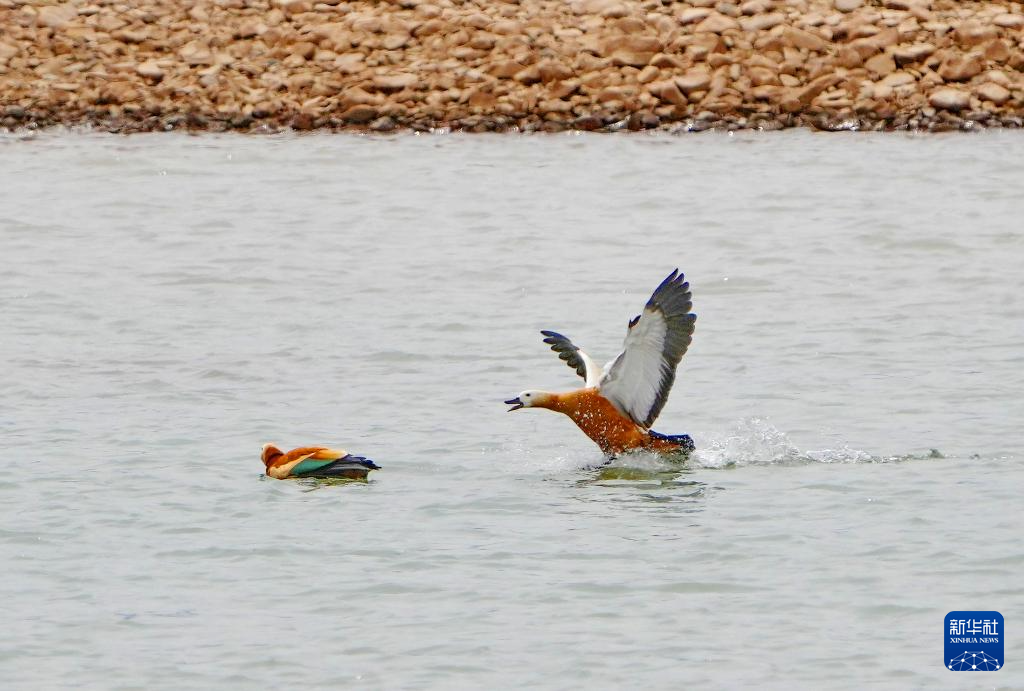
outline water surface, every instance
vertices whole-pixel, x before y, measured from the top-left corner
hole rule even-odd
[[[0,432],[9,465],[2,479],[0,675],[8,688],[297,688],[681,688],[1018,687],[1024,684],[1024,637],[1010,634],[1006,669],[979,680],[943,669],[942,616],[952,609],[999,609],[1013,631],[1024,621],[1021,448],[1024,407],[1023,162],[1012,132],[967,136],[824,135],[788,131],[772,135],[477,137],[69,135],[0,138],[0,319]],[[691,279],[699,322],[657,430],[694,435],[700,450],[684,469],[644,457],[599,470],[600,454],[568,421],[543,410],[507,414],[501,401],[527,388],[569,389],[576,378],[540,340],[540,328],[561,330],[603,362],[617,353],[627,325],[657,283],[676,265]],[[366,485],[320,486],[263,479],[257,453],[262,442],[342,445],[385,466]]]

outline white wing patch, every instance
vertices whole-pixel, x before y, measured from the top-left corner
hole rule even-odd
[[[665,365],[662,354],[668,330],[663,316],[659,313],[646,310],[641,319],[629,332],[625,341],[625,350],[607,368],[607,374],[599,384],[601,392],[627,416],[642,425],[657,401],[662,387]]]
[[[649,429],[665,404],[675,379],[675,369],[691,342],[696,315],[690,312],[692,305],[692,295],[684,276],[675,270],[657,287],[648,301],[641,316],[630,322],[622,353],[608,366],[598,386],[602,394],[622,412],[643,428]]]
[[[600,381],[604,372],[584,351],[580,350],[579,354],[585,364],[586,369],[585,384],[586,387],[596,387]]]

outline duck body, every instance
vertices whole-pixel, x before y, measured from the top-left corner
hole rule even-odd
[[[303,478],[322,478],[365,479],[370,470],[380,469],[372,460],[351,454],[344,450],[318,446],[302,447],[283,452],[271,443],[263,446],[261,458],[266,468],[266,475],[278,479]]]
[[[695,447],[689,435],[664,435],[645,429],[623,414],[593,386],[564,393],[554,393],[534,403],[532,407],[543,407],[564,414],[572,420],[586,436],[596,443],[606,455],[612,456],[631,451],[644,450],[661,453],[690,452]]]

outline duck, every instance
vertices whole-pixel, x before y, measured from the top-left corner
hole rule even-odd
[[[506,402],[510,412],[527,408],[543,408],[567,415],[610,459],[624,453],[643,450],[657,453],[689,455],[696,447],[689,434],[666,435],[650,429],[666,403],[676,377],[677,366],[691,344],[697,314],[692,312],[692,293],[683,273],[675,268],[653,291],[641,314],[629,320],[622,352],[603,368],[567,337],[555,331],[542,330],[543,342],[585,381],[583,387],[567,392],[527,390]]]
[[[370,471],[381,467],[366,457],[349,454],[346,450],[315,446],[296,448],[284,453],[273,444],[263,444],[261,458],[266,468],[266,475],[281,480],[292,478],[332,478],[365,479]]]

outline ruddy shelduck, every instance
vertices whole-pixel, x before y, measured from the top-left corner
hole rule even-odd
[[[370,470],[380,469],[373,461],[363,457],[350,454],[346,450],[323,447],[300,447],[284,453],[273,444],[264,444],[261,457],[266,469],[266,475],[278,479],[301,478],[332,478],[365,479]]]
[[[695,448],[690,435],[663,435],[650,429],[666,402],[675,378],[676,368],[691,343],[696,317],[692,312],[692,294],[683,274],[676,269],[654,291],[641,314],[629,321],[623,351],[603,369],[566,337],[553,331],[541,331],[545,341],[585,382],[584,388],[562,393],[528,390],[505,403],[512,406],[511,411],[529,407],[546,408],[566,415],[609,456],[635,450],[687,453]]]

